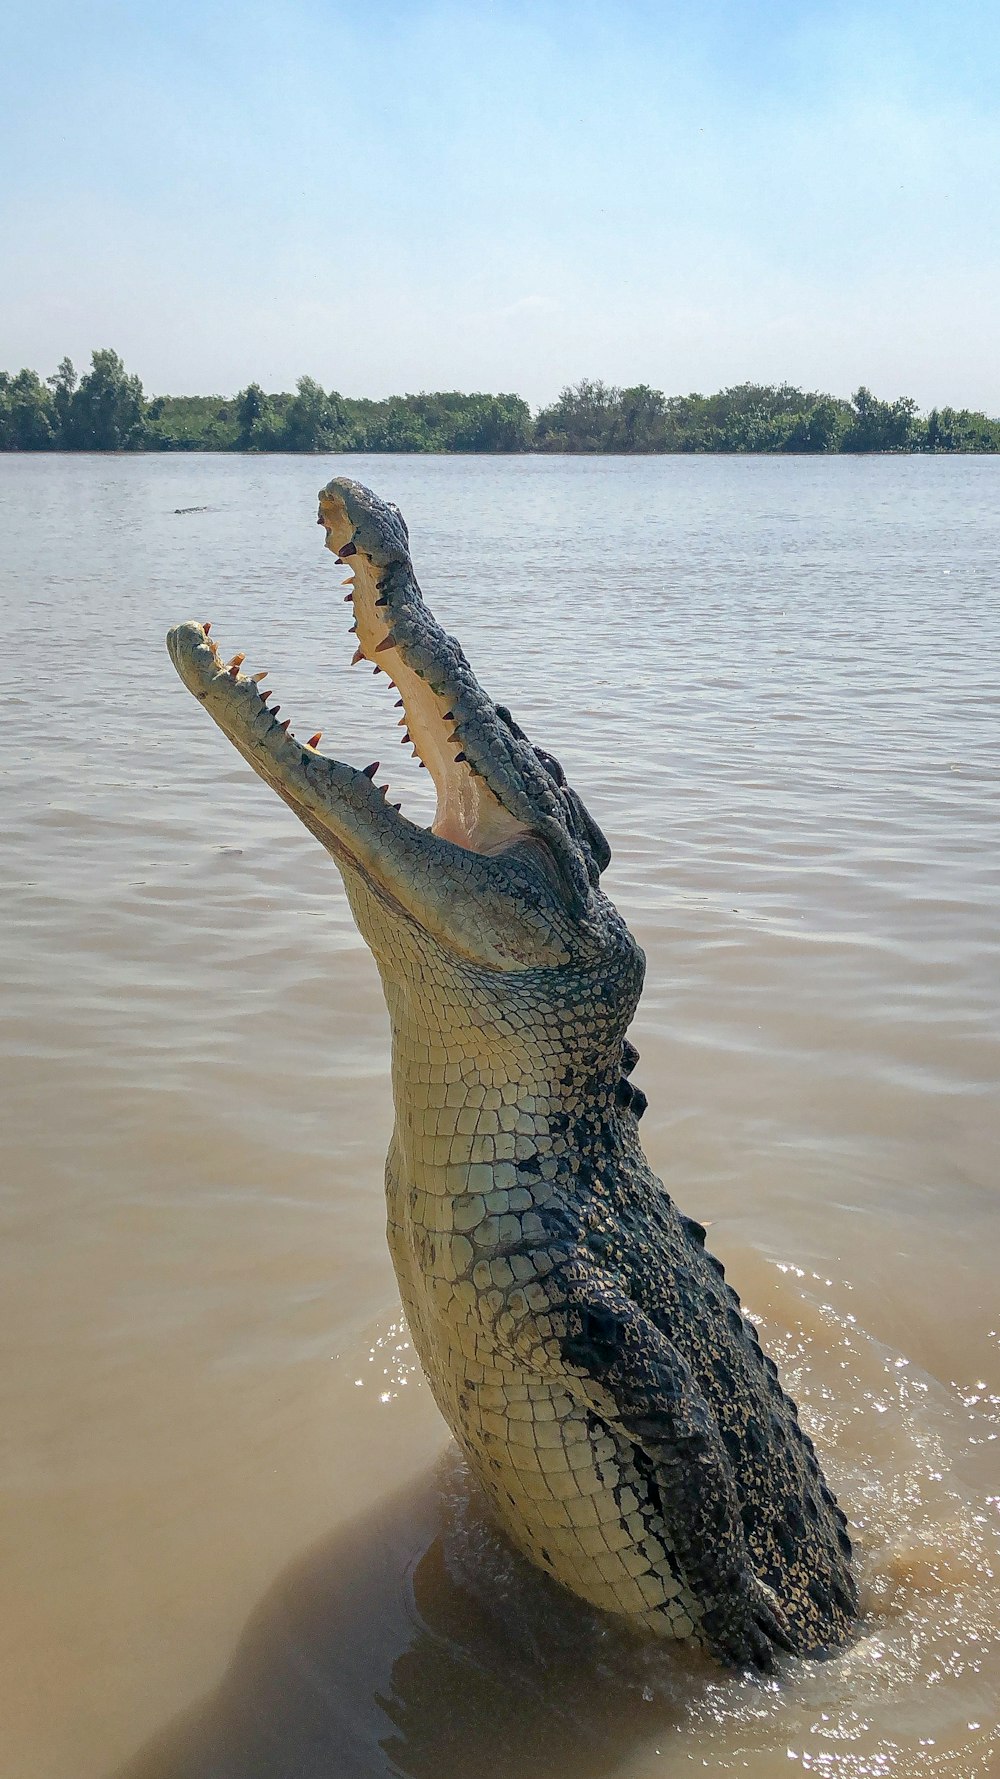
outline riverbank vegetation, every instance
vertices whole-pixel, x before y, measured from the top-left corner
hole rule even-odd
[[[94,351],[90,370],[80,377],[68,358],[44,380],[32,369],[0,374],[0,451],[269,451],[311,453],[389,452],[502,453],[751,453],[1000,452],[1000,421],[981,412],[945,407],[921,415],[913,399],[879,400],[864,385],[848,400],[787,385],[742,384],[711,395],[668,396],[645,385],[622,389],[589,379],[564,389],[557,400],[534,414],[519,395],[447,392],[362,400],[325,390],[309,376],[299,378],[295,392],[267,393],[255,382],[234,396],[146,396],[139,378],[127,372],[117,352]]]

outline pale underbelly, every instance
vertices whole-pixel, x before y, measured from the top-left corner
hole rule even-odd
[[[695,1635],[694,1604],[676,1575],[664,1538],[663,1522],[633,1461],[631,1447],[558,1385],[509,1361],[489,1343],[487,1329],[480,1319],[456,1314],[457,1305],[443,1306],[425,1280],[410,1277],[412,1249],[390,1228],[390,1242],[411,1337],[438,1406],[511,1541],[537,1566],[595,1607],[625,1617],[665,1638]]]

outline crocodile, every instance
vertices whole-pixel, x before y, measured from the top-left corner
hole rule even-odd
[[[183,623],[169,633],[168,649],[181,678],[252,767],[326,848],[339,868],[355,921],[376,960],[390,1016],[395,1123],[385,1171],[388,1240],[410,1334],[435,1400],[506,1534],[535,1565],[585,1601],[642,1631],[701,1644],[727,1665],[771,1672],[779,1655],[829,1656],[850,1641],[858,1610],[847,1524],[792,1401],[697,1220],[680,1212],[644,1157],[638,1127],[646,1097],[630,1080],[638,1053],[626,1035],[641,993],[645,956],[599,883],[611,849],[562,769],[478,683],[459,644],[434,620],[414,577],[406,525],[397,508],[354,481],[336,477],[318,497],[326,545],[349,570],[356,663],[368,662],[395,687],[404,739],[433,778],[437,811],[428,829],[410,820],[375,781],[378,761],[360,770],[320,752],[321,733],[300,744],[238,652],[227,663],[205,624]]]

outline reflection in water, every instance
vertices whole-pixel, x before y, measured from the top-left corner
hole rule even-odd
[[[626,1779],[664,1779],[700,1761],[712,1770],[775,1779],[775,1748],[832,1779],[984,1779],[998,1750],[993,1691],[1000,1645],[999,1552],[994,1498],[976,1494],[974,1463],[948,1476],[947,1450],[960,1447],[960,1412],[936,1384],[827,1306],[796,1316],[792,1291],[779,1281],[772,1297],[768,1337],[822,1447],[855,1531],[862,1607],[858,1638],[844,1654],[825,1662],[786,1662],[774,1681],[725,1673],[695,1648],[638,1641],[613,1621],[587,1608],[525,1562],[489,1520],[486,1506],[453,1446],[438,1464],[315,1547],[283,1574],[253,1613],[218,1690],[151,1741],[115,1779],[453,1779]],[[1000,1433],[1000,1401],[975,1406],[969,1446],[988,1446]],[[402,1380],[408,1362],[397,1324],[370,1351],[394,1354],[378,1384]],[[816,1389],[812,1366],[822,1347],[825,1366],[840,1352],[844,1386],[836,1399]],[[779,1327],[781,1310],[791,1311],[798,1326]]]
[[[717,1772],[777,1775],[776,1750],[814,1772],[869,1779],[891,1774],[976,1779],[989,1773],[996,1748],[989,1670],[996,1653],[996,1539],[985,1532],[987,1501],[964,1501],[940,1482],[944,1440],[955,1414],[926,1381],[903,1376],[907,1366],[844,1324],[838,1333],[851,1363],[851,1398],[871,1423],[888,1413],[898,1469],[869,1469],[854,1479],[854,1524],[858,1529],[863,1615],[855,1645],[830,1662],[791,1662],[770,1682],[724,1673],[694,1648],[645,1642],[578,1602],[520,1557],[494,1527],[457,1451],[295,1561],[253,1612],[219,1689],[149,1742],[115,1779],[403,1779],[610,1779],[610,1774],[652,1779],[697,1762]],[[964,1714],[940,1683],[948,1678],[963,1680]],[[996,1414],[976,1424],[988,1440]]]
[[[522,1560],[491,1527],[456,1457],[339,1532],[290,1568],[254,1612],[222,1684],[213,1696],[159,1736],[119,1774],[119,1779],[352,1779],[391,1772],[413,1779],[477,1779],[478,1774],[530,1774],[535,1779],[593,1779],[617,1771],[633,1743],[676,1728],[692,1698],[712,1675],[711,1663],[692,1650],[658,1650],[659,1685],[654,1697],[641,1652],[628,1636],[586,1609]]]

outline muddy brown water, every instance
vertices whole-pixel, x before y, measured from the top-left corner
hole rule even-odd
[[[688,1774],[977,1777],[1000,1767],[1000,1205],[998,1201],[1000,461],[0,458],[0,592],[7,642],[2,756],[0,1395],[2,1773],[16,1779],[336,1779],[391,1773],[411,1779],[672,1779]],[[428,796],[399,747],[384,681],[352,671],[338,572],[313,523],[315,488],[344,468],[402,504],[426,592],[490,688],[562,761],[613,841],[608,886],[648,953],[647,987],[635,1026],[649,1156],[684,1209],[700,1218],[786,1374],[855,1528],[866,1617],[850,1652],[755,1685],[688,1651],[640,1646],[526,1569],[492,1532],[412,1361],[384,1245],[381,1168],[390,1125],[386,1021],[376,980],[328,858],[237,757],[172,674],[161,639],[171,621],[212,618],[221,644],[264,666],[293,725],[359,765],[380,756],[412,813]]]

